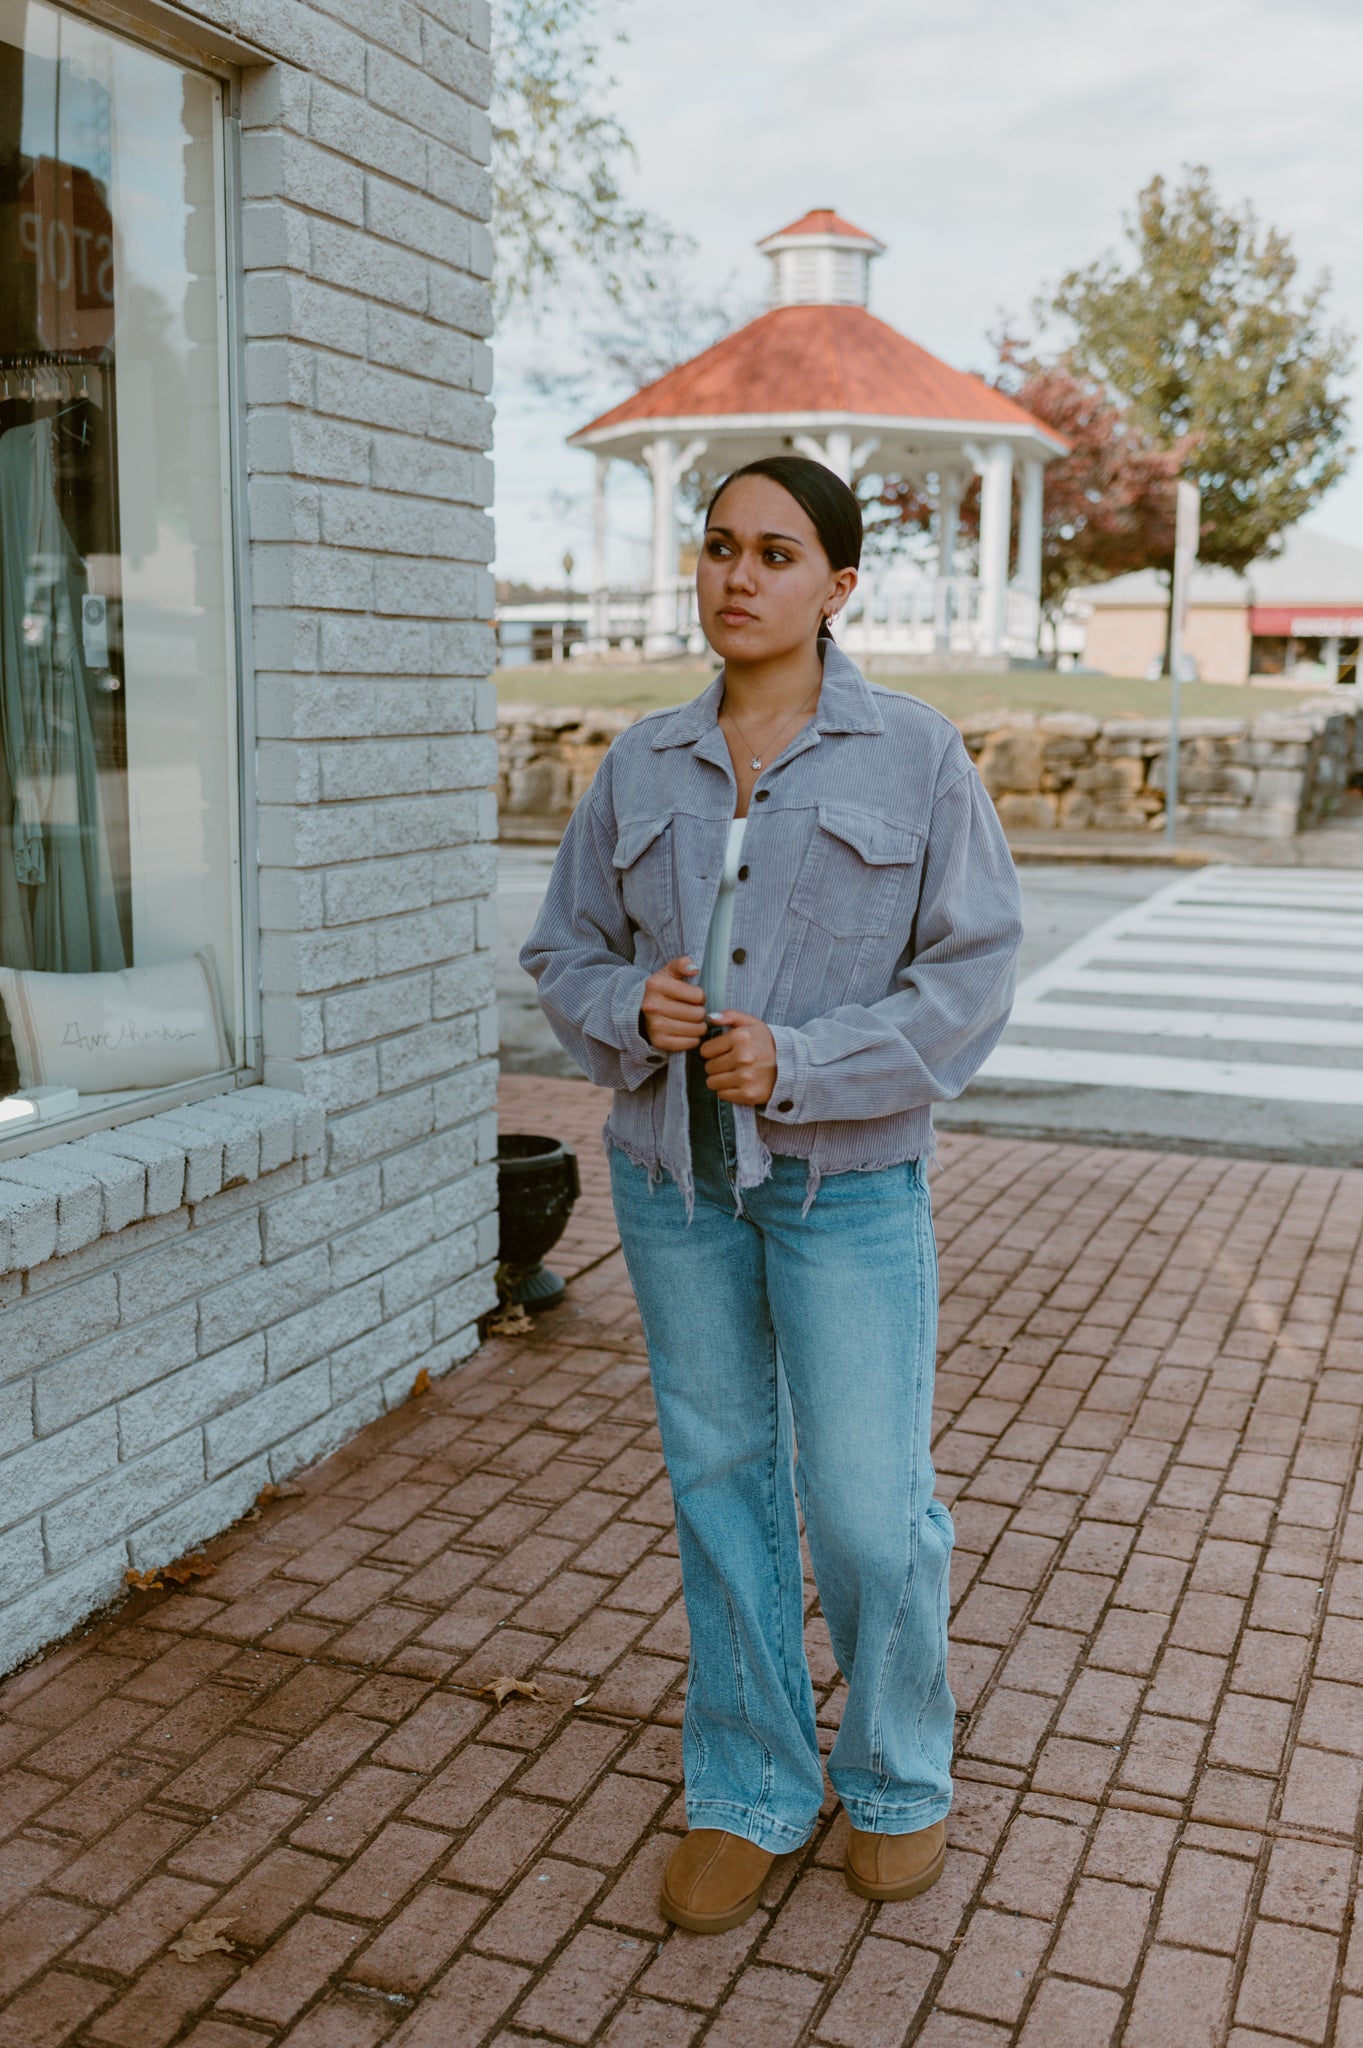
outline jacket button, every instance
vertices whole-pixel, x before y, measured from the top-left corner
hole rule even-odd
[[[770,793],[769,791],[764,789],[756,792],[754,800],[759,803],[767,801]]]
[[[746,864],[738,868],[737,877],[738,881],[745,881],[749,876],[749,868]]]
[[[742,964],[746,959],[746,949],[741,947],[734,950],[731,955],[732,961],[736,964]]]
[[[793,1100],[786,1099],[781,1101],[777,1105],[778,1112],[787,1113],[793,1109]]]

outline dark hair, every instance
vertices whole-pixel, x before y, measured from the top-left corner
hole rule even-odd
[[[719,485],[706,509],[705,522],[707,528],[717,502],[732,483],[748,475],[770,478],[788,492],[810,519],[832,569],[859,568],[863,542],[863,519],[856,493],[827,465],[802,456],[780,454],[758,458],[731,473]],[[826,618],[820,622],[819,641],[832,638]]]

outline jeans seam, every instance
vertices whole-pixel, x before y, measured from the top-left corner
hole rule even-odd
[[[768,1746],[749,1715],[743,1683],[740,1641],[732,1601],[725,1590],[725,1610],[728,1623],[736,1693],[741,1722],[760,1751],[762,1758],[762,1788],[753,1809],[755,1816],[764,1808],[771,1789],[774,1761]]]
[[[946,1683],[950,1596],[949,1591],[950,1543],[947,1552],[947,1568],[944,1576],[939,1638],[941,1651],[931,1683],[921,1703],[915,1727],[915,1742],[920,1752],[923,1747],[923,1731],[929,1712],[941,1695]],[[930,1265],[933,1274],[934,1296],[938,1285],[936,1243],[931,1224],[931,1210],[929,1204],[924,1228],[920,1231],[920,1262],[925,1272]],[[932,1502],[931,1494],[924,1512],[928,1515]],[[935,1374],[935,1345],[932,1366]],[[927,1200],[926,1185],[924,1181],[924,1196]]]
[[[889,1780],[884,1768],[883,1737],[883,1706],[889,1672],[912,1602],[922,1553],[917,1515],[912,1524],[903,1592],[881,1656],[879,1678],[872,1710],[872,1760],[880,1781],[869,1805],[878,1819]],[[918,1352],[914,1364],[914,1384],[911,1415],[910,1438],[916,1458],[927,1378],[923,1323],[920,1311]],[[915,1296],[920,1308],[925,1299],[926,1266],[922,1221],[913,1236],[917,1267]],[[922,1752],[921,1736],[925,1709],[921,1709],[915,1727],[915,1747]]]
[[[689,1659],[687,1684],[683,1720],[683,1745],[688,1731],[697,1754],[697,1776],[702,1775],[707,1767],[709,1754],[699,1717],[694,1710],[692,1695],[695,1678],[696,1659],[693,1654]]]

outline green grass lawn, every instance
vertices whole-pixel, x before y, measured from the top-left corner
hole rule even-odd
[[[1012,708],[1039,712],[1078,712],[1100,717],[1167,717],[1170,685],[1163,681],[1020,670],[1006,673],[930,675],[874,672],[872,679],[915,695],[954,718],[974,712]],[[497,675],[499,701],[551,708],[602,707],[648,710],[685,701],[703,690],[715,669],[707,662],[692,662],[633,668],[572,663],[557,668],[546,664],[500,670]],[[1268,710],[1299,706],[1306,694],[1298,690],[1191,682],[1182,686],[1181,705],[1183,716],[1248,719]]]

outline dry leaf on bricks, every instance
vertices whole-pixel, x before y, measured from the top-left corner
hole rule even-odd
[[[189,1925],[180,1936],[169,1944],[171,1952],[185,1962],[195,1962],[211,1952],[220,1951],[232,1954],[236,1953],[233,1942],[221,1931],[233,1923],[239,1915],[206,1917]]]
[[[240,1519],[247,1522],[252,1522],[259,1519],[264,1508],[277,1500],[304,1496],[304,1488],[291,1483],[277,1484],[267,1483],[259,1492],[253,1505]]]
[[[431,1391],[431,1381],[429,1371],[423,1367],[419,1371],[414,1380],[411,1388],[409,1398],[417,1397]]]
[[[487,1335],[505,1337],[519,1336],[532,1332],[534,1328],[533,1318],[519,1305],[512,1305],[490,1317],[487,1327]]]
[[[123,1582],[137,1590],[156,1590],[168,1583],[185,1584],[197,1579],[207,1578],[216,1572],[217,1566],[200,1553],[161,1567],[153,1568],[144,1572],[133,1568],[126,1569]]]
[[[476,1694],[494,1699],[499,1709],[510,1697],[521,1697],[535,1701],[552,1701],[552,1696],[541,1689],[535,1682],[514,1677],[507,1674],[498,1674],[489,1683],[472,1689]]]

